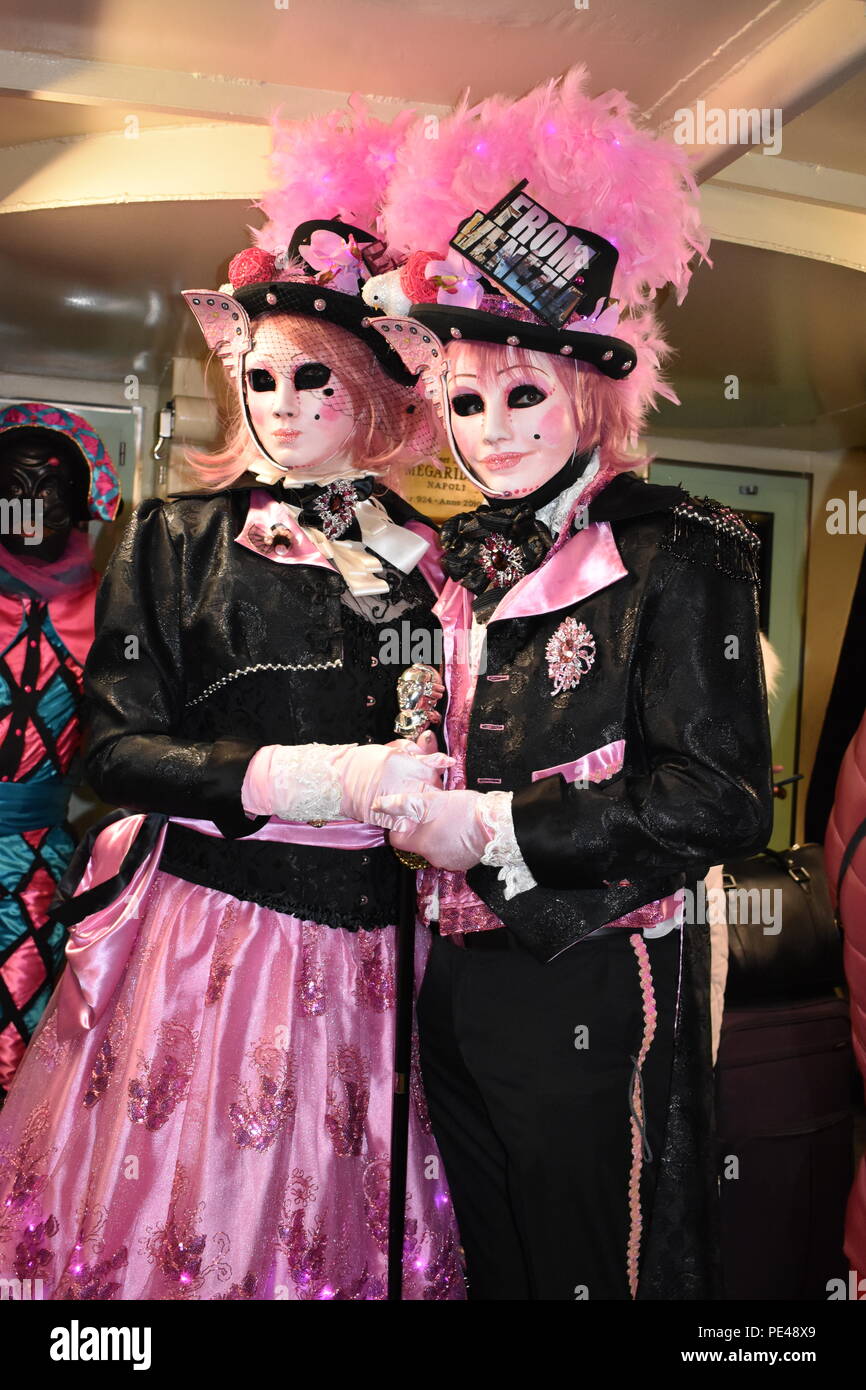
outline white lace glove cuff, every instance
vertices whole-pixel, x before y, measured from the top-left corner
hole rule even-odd
[[[246,811],[271,814],[283,820],[300,822],[327,821],[340,818],[342,783],[334,767],[335,755],[348,745],[329,745],[313,743],[300,745],[269,745],[254,756],[244,783],[243,802]]]
[[[499,868],[498,879],[505,884],[504,895],[507,901],[520,893],[537,886],[523,858],[515,836],[511,806],[513,792],[492,792],[484,794],[480,802],[480,814],[482,823],[493,835],[485,847],[480,863]]]

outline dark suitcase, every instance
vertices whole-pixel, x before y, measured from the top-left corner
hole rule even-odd
[[[723,1264],[726,1299],[827,1300],[829,1279],[847,1279],[848,1267],[843,1251],[844,1213],[853,1175],[853,1117],[856,1077],[847,1001],[833,995],[812,1001],[725,1010],[716,1074]]]

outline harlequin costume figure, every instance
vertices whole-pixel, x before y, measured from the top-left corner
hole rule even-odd
[[[67,970],[19,1074],[0,1127],[2,1268],[43,1278],[46,1298],[380,1300],[386,1287],[398,863],[369,811],[374,796],[419,776],[438,781],[444,756],[393,737],[399,670],[379,662],[380,636],[394,617],[432,633],[433,533],[386,484],[383,469],[426,457],[434,439],[426,403],[393,350],[368,328],[370,311],[357,292],[368,272],[363,249],[383,250],[363,228],[325,218],[298,225],[279,258],[259,246],[237,256],[222,289],[185,291],[186,300],[237,385],[237,425],[220,457],[198,462],[221,486],[140,504],[108,570],[98,600],[96,640],[86,669],[91,718],[87,762],[89,780],[104,797],[133,811],[102,829],[65,911],[72,928]],[[420,1087],[415,1086],[410,1119],[403,1297],[458,1300],[464,1294],[453,1216]]]
[[[633,126],[622,93],[588,98],[580,70],[513,103],[496,98],[442,120],[437,142],[409,133],[383,211],[390,242],[409,251],[404,269],[370,282],[364,295],[393,315],[374,325],[424,375],[456,458],[486,499],[476,510],[450,519],[441,532],[447,581],[435,610],[447,635],[447,747],[456,760],[442,790],[428,786],[378,799],[376,807],[393,815],[391,843],[428,859],[422,888],[435,937],[419,1003],[422,1071],[466,1253],[469,1297],[482,1300],[693,1299],[718,1296],[709,1004],[709,928],[688,905],[711,864],[764,846],[772,818],[771,761],[756,600],[756,538],[734,512],[636,478],[626,453],[657,390],[663,344],[648,301],[669,280],[684,294],[690,255],[706,249],[683,155]]]
[[[0,946],[0,1103],[5,1095],[62,967],[65,932],[59,923],[47,920],[48,909],[75,845],[66,817],[71,789],[80,779],[80,722],[83,667],[93,636],[93,611],[98,581],[86,532],[89,519],[112,521],[122,505],[116,472],[101,440],[86,419],[46,403],[23,403],[0,410],[0,499],[7,524],[0,533]]]

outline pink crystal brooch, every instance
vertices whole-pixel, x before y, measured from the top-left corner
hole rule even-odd
[[[594,663],[596,652],[595,638],[583,622],[579,623],[571,616],[562,622],[548,642],[545,653],[548,664],[548,672],[553,685],[552,696],[575,688],[589,671]]]

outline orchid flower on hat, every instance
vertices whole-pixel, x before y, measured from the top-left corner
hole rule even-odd
[[[347,293],[357,293],[358,280],[367,280],[369,273],[359,246],[352,234],[344,238],[334,231],[318,230],[312,233],[309,242],[298,248],[306,261],[316,272],[316,282]]]

